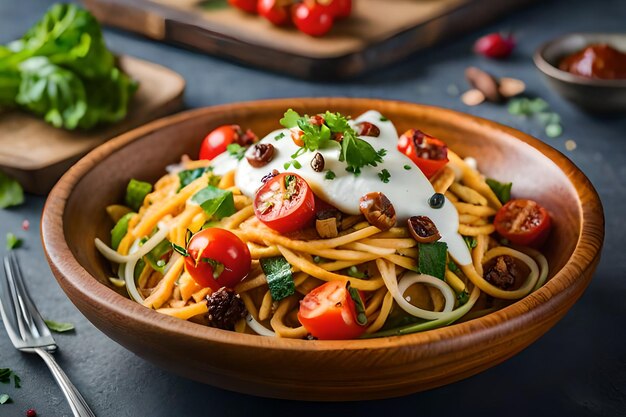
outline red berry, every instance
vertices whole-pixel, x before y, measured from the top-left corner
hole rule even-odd
[[[329,8],[320,4],[315,2],[310,3],[306,2],[295,4],[292,10],[292,18],[294,23],[299,30],[311,36],[321,36],[327,33],[332,28],[333,22],[333,17]]]
[[[26,412],[26,416],[29,417],[36,417],[37,415],[36,411],[33,409],[28,409]]]
[[[515,41],[512,36],[509,35],[505,37],[499,33],[492,33],[479,38],[474,45],[474,51],[487,57],[492,58],[505,58],[509,56],[515,47]]]
[[[22,229],[28,232],[30,224],[29,221],[30,220],[24,219],[22,223]]]

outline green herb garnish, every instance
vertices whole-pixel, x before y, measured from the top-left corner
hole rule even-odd
[[[327,180],[331,180],[335,179],[336,175],[332,170],[327,170],[325,175],[325,179]]]
[[[350,126],[347,118],[338,113],[326,112],[323,117],[324,123],[319,125],[311,123],[309,116],[301,116],[290,108],[280,121],[281,125],[287,128],[297,127],[303,131],[302,139],[304,143],[303,148],[309,151],[314,151],[337,143],[330,139],[336,136],[341,136],[339,161],[347,163],[346,170],[356,175],[360,174],[361,168],[368,165],[375,166],[381,162],[386,153],[384,149],[377,151],[366,141],[358,137],[357,133]],[[293,165],[298,168],[292,160]]]
[[[295,292],[295,287],[292,276],[291,266],[284,257],[280,256],[279,257],[267,258],[263,258],[260,262],[262,269],[265,274],[271,296],[274,301],[279,301],[294,294]]]
[[[368,321],[366,316],[364,303],[360,293],[357,289],[350,286],[349,280],[346,284],[346,287],[353,301],[354,301],[357,323],[362,326],[366,325]]]
[[[382,171],[378,173],[379,178],[380,178],[383,183],[388,183],[391,175],[387,169],[383,169]]]
[[[15,388],[21,388],[21,380],[19,376],[9,368],[0,368],[0,383],[6,384],[10,384],[11,382],[11,378],[13,379],[13,383]],[[7,394],[2,394],[5,395]],[[2,403],[1,401],[0,404]]]
[[[179,186],[179,190],[185,187],[197,179],[201,177],[207,173],[212,171],[213,167],[201,167],[199,168],[193,169],[180,171],[178,174],[180,184]],[[220,176],[216,176],[219,181]]]
[[[347,269],[347,275],[348,275],[352,277],[361,279],[368,278],[368,277],[367,273],[359,271],[357,267],[355,266],[351,266],[351,267]]]
[[[455,273],[459,273],[460,271],[460,270],[456,264],[452,261],[449,261],[448,264],[448,268],[451,272]]]
[[[0,208],[5,208],[22,204],[24,201],[24,195],[22,187],[17,181],[1,172],[0,173]],[[1,85],[2,83],[2,76],[0,72],[0,92],[2,89]],[[0,108],[2,104],[0,98]]]
[[[463,238],[466,244],[470,250],[476,247],[477,245],[477,241],[475,237],[471,236],[463,236]]]
[[[71,331],[75,329],[75,326],[71,323],[62,322],[58,322],[50,320],[44,320],[46,325],[51,331],[59,333],[67,332]]]
[[[381,115],[379,119],[381,122],[385,122],[389,120],[388,118],[382,115]]]
[[[1,394],[0,395],[0,405],[4,404],[9,403],[12,401],[9,395],[5,393]]]
[[[6,246],[7,250],[12,250],[17,248],[21,246],[22,243],[22,239],[18,238],[14,233],[10,232],[8,232],[6,236]]]
[[[447,244],[443,242],[434,242],[432,243],[418,243],[418,249],[419,253],[418,258],[418,272],[424,274],[430,275],[443,280],[445,276],[447,253]]]
[[[238,160],[242,160],[244,156],[247,148],[243,147],[237,143],[232,143],[227,146],[227,152],[232,156]]]
[[[507,203],[511,198],[511,192],[512,184],[511,182],[507,183],[502,183],[496,180],[492,179],[486,179],[486,182],[502,204]]]
[[[186,257],[190,256],[190,255],[186,248],[178,245],[172,242],[171,244],[174,251],[178,253],[184,257]]]
[[[278,134],[274,137],[274,140],[278,141],[279,140],[285,137],[285,133],[283,132],[282,132]]]
[[[212,268],[213,273],[212,274],[213,278],[216,280],[219,278],[224,271],[226,269],[224,264],[214,259],[205,257],[203,257],[198,261],[209,264]]]
[[[469,299],[469,293],[465,290],[463,290],[463,291],[458,294],[457,294],[456,298],[458,302],[459,306],[462,305],[464,305]]]
[[[410,165],[404,165],[403,169],[404,168],[406,170],[410,170],[412,169]]]
[[[219,219],[230,216],[236,212],[233,195],[231,191],[223,190],[210,185],[205,188],[197,192],[190,200],[201,206],[207,215]]]

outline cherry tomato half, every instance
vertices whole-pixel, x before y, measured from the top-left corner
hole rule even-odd
[[[357,322],[355,304],[346,287],[346,282],[336,281],[330,281],[312,290],[301,300],[298,315],[298,319],[311,335],[319,339],[325,340],[354,339],[363,334],[366,328]]]
[[[322,5],[316,2],[305,2],[295,4],[292,9],[292,19],[297,28],[301,31],[311,36],[321,36],[327,33],[333,26],[333,16],[328,6]]]
[[[503,237],[515,244],[536,247],[541,245],[547,238],[551,227],[551,219],[547,211],[533,200],[518,199],[507,202],[496,214],[494,224],[496,231]]]
[[[257,12],[257,0],[228,0],[228,3],[235,7],[252,14],[256,14]]]
[[[199,159],[211,160],[227,150],[227,146],[233,142],[245,147],[250,145],[258,140],[257,136],[249,129],[244,132],[239,125],[233,125],[221,125],[209,133],[202,141],[199,154]]]
[[[268,180],[257,192],[254,201],[254,209],[257,218],[267,226],[281,233],[293,232],[306,226],[313,219],[315,212],[315,198],[314,194],[304,179],[295,173],[282,173]]]
[[[402,153],[406,155],[417,165],[427,178],[431,178],[433,176],[446,165],[448,161],[447,152],[447,147],[445,143],[416,129],[409,129],[399,138],[397,148]]]
[[[198,285],[216,290],[222,287],[232,288],[244,278],[249,273],[251,265],[251,256],[247,245],[231,232],[220,228],[208,228],[198,232],[192,236],[187,245],[188,256],[185,257],[185,268]]]
[[[258,0],[257,6],[257,10],[258,14],[262,16],[268,20],[273,24],[279,26],[288,24],[290,22],[289,3],[285,4],[285,2],[280,0]]]

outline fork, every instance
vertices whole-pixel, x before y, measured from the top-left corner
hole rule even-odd
[[[23,279],[16,255],[12,252],[4,258],[5,280],[0,280],[0,313],[9,337],[16,349],[25,352],[38,354],[44,361],[52,373],[66,398],[75,417],[95,417],[82,396],[55,360],[52,354],[56,351],[57,346],[48,328],[29,295]]]

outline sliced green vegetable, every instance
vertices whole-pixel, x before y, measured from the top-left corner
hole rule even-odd
[[[10,232],[8,232],[6,236],[6,246],[7,250],[11,250],[20,247],[22,243],[22,239],[18,238],[14,233]]]
[[[502,183],[494,179],[486,179],[486,182],[502,204],[507,203],[511,198],[511,192],[512,184],[511,182],[507,183]]]
[[[418,243],[418,249],[419,253],[418,258],[418,270],[420,273],[429,275],[443,280],[445,276],[446,265],[447,261],[447,244],[443,242],[435,242],[431,243]]]
[[[475,237],[471,236],[463,236],[463,238],[466,244],[470,250],[476,247],[477,245],[477,241]]]
[[[351,287],[349,281],[346,285],[350,295],[355,304],[355,310],[357,323],[362,326],[367,325],[368,320],[365,312],[365,308],[363,300],[359,291],[355,288]]]
[[[145,259],[151,266],[155,270],[159,272],[163,273],[167,262],[163,259],[163,256],[172,251],[172,246],[170,242],[166,239],[165,239],[156,246],[151,251],[146,254]]]
[[[219,219],[230,216],[236,212],[233,195],[231,191],[223,190],[210,185],[199,191],[193,196],[191,200],[201,206],[207,215]]]
[[[291,269],[291,266],[284,257],[280,256],[278,257],[268,258],[264,258],[260,261],[262,269],[266,276],[267,281],[271,296],[274,301],[279,301],[295,293],[295,286],[293,280]]]
[[[194,169],[179,171],[178,176],[180,181],[179,190],[185,187],[195,180],[201,177],[208,172],[212,171],[212,167],[202,167]]]
[[[116,224],[111,231],[111,247],[116,251],[122,239],[127,234],[129,221],[136,213],[132,212],[124,215]]]
[[[15,180],[0,171],[0,208],[5,208],[22,204],[24,201],[24,195],[23,190],[20,184]]]
[[[71,331],[75,329],[75,326],[71,323],[62,322],[58,322],[50,320],[44,320],[48,328],[52,331],[59,333],[67,332]]]
[[[145,198],[152,190],[152,186],[150,183],[141,181],[135,179],[131,179],[127,186],[125,198],[125,204],[136,212],[142,206]]]

